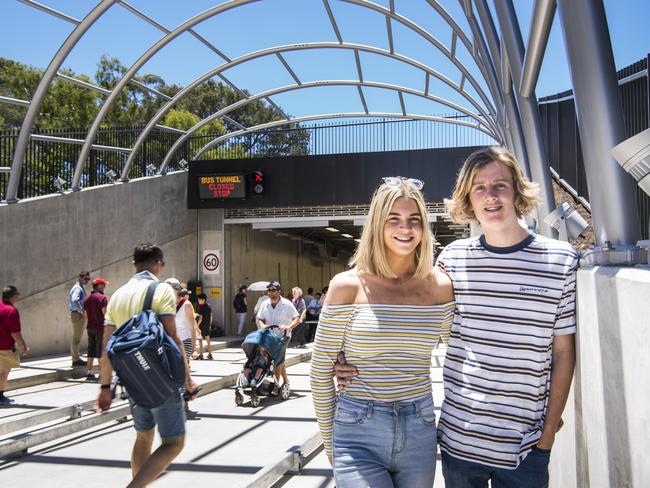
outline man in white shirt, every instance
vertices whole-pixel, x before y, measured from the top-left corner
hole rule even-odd
[[[267,286],[267,291],[269,299],[262,303],[256,317],[258,328],[265,329],[275,325],[276,327],[271,328],[271,332],[284,337],[284,347],[275,369],[276,384],[271,395],[277,395],[280,375],[282,376],[283,384],[289,384],[289,382],[284,361],[286,350],[286,346],[289,342],[291,338],[291,330],[300,324],[300,315],[291,302],[282,296],[282,288],[279,282],[271,280]]]

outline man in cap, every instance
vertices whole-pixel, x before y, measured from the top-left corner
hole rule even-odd
[[[96,278],[92,280],[92,291],[89,296],[85,299],[83,307],[87,320],[86,324],[88,339],[87,362],[87,372],[86,379],[91,382],[96,380],[93,370],[93,364],[95,357],[98,363],[101,356],[103,331],[104,329],[104,319],[108,302],[107,298],[104,294],[104,289],[109,282],[102,278]]]
[[[300,324],[300,315],[290,301],[282,296],[282,288],[279,282],[271,280],[267,286],[267,292],[270,300],[263,302],[257,314],[257,324],[258,328],[263,329],[273,326],[278,326],[271,328],[271,332],[284,337],[284,346],[276,365],[275,372],[276,383],[272,395],[277,396],[278,392],[279,379],[282,375],[283,383],[289,385],[289,382],[284,361],[286,350],[286,346],[291,338],[291,330]]]

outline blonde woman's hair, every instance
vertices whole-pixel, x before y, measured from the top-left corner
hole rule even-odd
[[[470,194],[473,180],[478,170],[491,162],[500,162],[509,169],[512,176],[515,199],[515,209],[518,218],[528,215],[540,204],[540,192],[538,184],[530,181],[524,174],[518,162],[512,153],[502,147],[494,146],[473,153],[466,160],[458,175],[451,199],[445,199],[445,203],[452,220],[456,223],[468,223],[477,220],[470,201]]]
[[[290,290],[292,291],[292,295],[297,291],[299,294],[299,296],[303,296],[303,292],[301,288],[299,287],[294,287]]]
[[[384,237],[384,227],[390,212],[396,200],[401,197],[412,199],[416,204],[420,215],[422,228],[422,239],[416,249],[416,265],[415,278],[424,278],[432,273],[434,262],[433,237],[428,222],[424,197],[420,191],[404,180],[397,186],[380,185],[372,197],[368,217],[363,229],[359,244],[354,255],[348,264],[360,271],[376,275],[385,278],[397,278],[396,274],[391,269],[386,255]]]

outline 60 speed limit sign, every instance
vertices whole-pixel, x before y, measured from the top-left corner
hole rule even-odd
[[[203,274],[209,275],[212,274],[220,274],[221,264],[220,251],[216,250],[203,250],[202,263]]]

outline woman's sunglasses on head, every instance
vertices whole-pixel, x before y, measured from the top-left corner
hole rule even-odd
[[[392,187],[398,186],[404,182],[409,185],[413,186],[415,189],[420,190],[424,187],[424,181],[414,178],[408,178],[400,176],[392,176],[390,177],[383,177],[382,179],[385,185]]]

